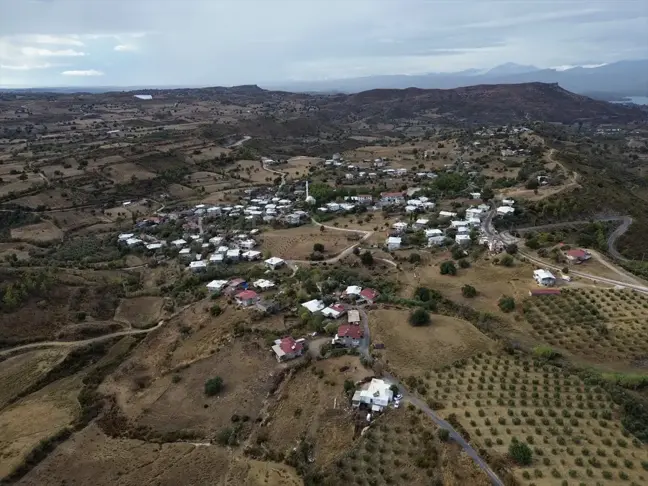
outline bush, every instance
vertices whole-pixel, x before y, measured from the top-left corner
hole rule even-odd
[[[313,252],[317,252],[321,253],[324,252],[325,248],[323,244],[321,243],[315,243],[313,246]]]
[[[213,316],[218,316],[222,313],[222,309],[218,304],[214,304],[210,309],[210,314]]]
[[[514,262],[514,261],[513,257],[509,254],[505,254],[502,258],[501,257],[500,264],[504,266],[509,267],[513,266]]]
[[[411,313],[409,319],[410,324],[415,327],[428,325],[430,322],[430,316],[428,312],[424,309],[418,308]]]
[[[467,259],[463,258],[458,261],[460,268],[465,269],[470,267],[470,263]]]
[[[440,273],[443,275],[456,275],[457,271],[455,264],[451,261],[446,261],[442,263],[441,264],[440,269]]]
[[[499,301],[498,304],[499,308],[504,312],[509,313],[507,312],[512,312],[515,308],[516,305],[514,300],[513,297],[507,296],[502,296]]]
[[[421,256],[417,253],[411,253],[408,258],[408,262],[412,264],[420,263],[421,259]]]
[[[440,428],[438,432],[438,436],[441,441],[446,442],[450,439],[450,434],[448,430],[443,428]]]
[[[372,254],[368,251],[366,251],[362,253],[360,258],[362,263],[365,265],[369,266],[373,265],[374,261]]]
[[[476,297],[477,293],[477,290],[472,286],[467,284],[462,287],[462,295],[467,298],[472,298]]]
[[[513,243],[508,245],[507,245],[505,250],[507,254],[512,255],[516,254],[518,252],[518,248],[517,244]]]
[[[509,447],[509,455],[517,464],[525,466],[531,464],[532,460],[532,452],[528,445],[524,443],[514,440]]]
[[[204,391],[207,396],[213,396],[218,394],[222,390],[224,385],[222,378],[217,376],[206,381]]]

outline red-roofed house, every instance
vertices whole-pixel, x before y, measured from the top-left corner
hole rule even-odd
[[[400,204],[405,204],[405,194],[402,192],[382,192],[381,195],[381,203],[385,205]]]
[[[333,304],[328,307],[322,310],[321,312],[324,316],[336,319],[340,317],[346,313],[346,310],[344,306],[340,304]]]
[[[588,251],[580,249],[573,249],[565,252],[566,257],[569,261],[577,264],[590,259],[592,255]]]
[[[254,291],[250,290],[246,290],[236,294],[235,299],[238,305],[241,305],[247,307],[256,304],[259,300],[259,295]]]
[[[360,293],[360,297],[370,304],[373,304],[379,295],[378,291],[375,290],[370,288],[364,288]]]
[[[296,358],[302,355],[304,350],[304,340],[302,339],[296,340],[290,336],[289,336],[275,340],[275,344],[271,347],[276,356],[276,360],[280,362]]]
[[[337,333],[333,339],[332,344],[342,345],[346,347],[357,347],[359,346],[364,335],[364,331],[361,325],[344,324],[339,326]]]

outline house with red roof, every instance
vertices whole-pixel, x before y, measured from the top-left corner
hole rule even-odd
[[[587,251],[582,249],[572,249],[565,252],[566,257],[570,262],[578,264],[588,260],[591,258],[591,254]]]
[[[372,304],[375,302],[379,295],[378,291],[374,289],[368,288],[364,288],[360,293],[360,298],[367,302],[367,303]]]
[[[341,304],[337,303],[329,306],[322,310],[321,309],[321,313],[325,316],[333,319],[337,319],[342,316],[346,313],[346,308]]]
[[[259,295],[255,291],[251,290],[245,290],[235,295],[235,299],[238,305],[246,307],[254,305],[259,301]]]
[[[364,336],[364,330],[362,326],[353,324],[344,324],[339,326],[336,334],[332,341],[332,344],[337,345],[342,345],[346,347],[358,347],[360,344]]]
[[[275,344],[271,347],[275,354],[277,361],[281,362],[297,358],[303,354],[305,347],[305,340],[301,339],[295,340],[292,336],[287,336],[283,338],[275,340]]]

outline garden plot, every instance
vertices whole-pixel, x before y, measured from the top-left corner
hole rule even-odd
[[[471,442],[497,454],[506,454],[513,439],[526,443],[532,452],[531,464],[513,471],[523,485],[539,484],[546,485],[581,484],[648,484],[648,448],[622,428],[619,418],[621,409],[601,387],[588,384],[556,367],[520,356],[499,356],[486,353],[457,363],[423,379],[407,379],[408,385],[416,387],[441,414],[451,422],[457,422],[466,430]]]
[[[11,229],[10,232],[11,238],[15,240],[30,241],[43,243],[61,240],[65,233],[51,221],[44,221],[36,224]]]
[[[156,177],[156,174],[145,169],[133,163],[126,162],[124,163],[114,165],[103,168],[102,171],[108,178],[119,184],[129,183],[135,180],[148,180]]]
[[[523,308],[526,319],[532,326],[537,336],[548,344],[585,358],[594,359],[598,362],[622,362],[632,364],[645,359],[648,354],[648,296],[632,291],[612,289],[574,289],[563,291],[561,295],[536,297],[525,301]]]
[[[441,484],[451,486],[486,486],[491,484],[487,476],[479,470],[468,456],[462,453],[457,445],[444,443],[437,437],[438,430],[430,419],[414,411],[401,409],[389,412],[375,421],[369,430],[358,440],[353,449],[340,455],[331,465],[322,471],[323,479],[322,484],[328,485],[355,484],[410,484],[415,485],[432,484]]]
[[[326,258],[330,258],[360,240],[349,241],[349,236],[361,234],[359,233],[345,232],[330,230],[320,231],[318,227],[312,226],[301,226],[299,227],[282,230],[276,230],[263,233],[263,240],[261,244],[261,249],[269,251],[271,255],[287,259],[291,259],[304,260],[308,259],[313,251],[313,245],[321,242],[324,246],[324,254]]]

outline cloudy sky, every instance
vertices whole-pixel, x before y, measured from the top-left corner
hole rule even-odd
[[[106,86],[225,85],[342,78],[379,74],[408,74],[455,71],[471,68],[486,68],[509,62],[547,67],[604,63],[624,59],[648,59],[648,0],[444,0],[0,0],[0,86],[16,85],[29,86],[89,85]]]

